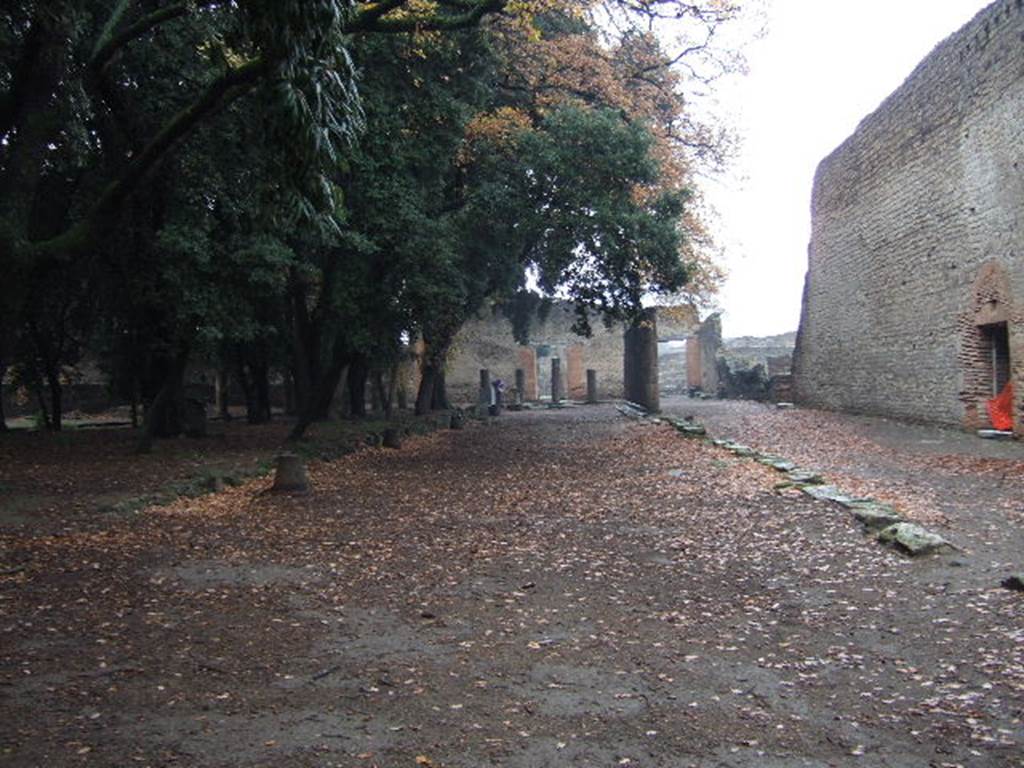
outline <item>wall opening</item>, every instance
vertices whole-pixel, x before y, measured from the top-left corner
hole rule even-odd
[[[662,396],[686,394],[688,390],[687,383],[687,346],[685,341],[670,340],[670,341],[658,341],[658,361],[659,391]]]
[[[989,410],[989,402],[1001,394],[1011,380],[1018,391],[1013,393],[1012,402],[1005,398],[995,404],[997,417],[1003,429],[1015,427],[1014,413],[1019,413],[1021,398],[1021,382],[1015,378],[1013,367],[1021,362],[1012,358],[1011,349],[1014,343],[1011,338],[1019,332],[1014,323],[1013,301],[1006,270],[998,260],[991,260],[981,265],[971,290],[969,303],[960,321],[962,332],[959,354],[963,374],[960,398],[964,408],[964,426],[969,429],[990,428],[995,426]]]
[[[1010,359],[1009,332],[1007,323],[1003,322],[980,326],[980,330],[987,368],[986,379],[991,382],[991,393],[993,397],[999,394],[1010,380],[1011,372]]]

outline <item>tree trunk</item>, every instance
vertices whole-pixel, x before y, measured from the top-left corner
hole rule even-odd
[[[318,372],[316,362],[319,352],[319,339],[316,335],[308,312],[306,293],[294,269],[289,285],[291,296],[290,306],[291,312],[293,374],[295,389],[295,398],[300,416],[305,406],[313,397]]]
[[[450,410],[450,405],[447,394],[446,383],[446,375],[443,367],[439,367],[436,373],[431,406],[433,410]]]
[[[296,393],[294,382],[294,375],[292,370],[286,369],[283,375],[285,406],[285,412],[286,416],[294,416],[297,414]]]
[[[6,364],[0,359],[0,432],[4,432],[8,431],[4,408],[4,400],[3,396],[4,392],[3,383],[6,373]]]
[[[393,392],[389,386],[385,386],[384,375],[384,371],[378,368],[374,373],[373,380],[375,396],[378,401],[378,408],[386,418],[390,418],[392,407],[392,402]]]
[[[246,412],[247,422],[251,424],[256,423],[254,420],[257,412],[255,387],[243,360],[241,351],[239,349],[236,353],[236,377],[243,392],[246,405]]]
[[[288,438],[289,441],[296,441],[301,439],[308,428],[314,421],[325,420],[338,385],[348,368],[349,357],[336,348],[330,365],[321,378],[316,387],[304,403],[300,401],[300,408],[299,417]]]
[[[269,366],[262,358],[256,366],[251,366],[254,382],[256,413],[249,423],[262,424],[269,423],[272,417],[270,397]]]
[[[140,453],[150,452],[154,439],[180,436],[184,428],[185,416],[184,389],[184,376],[188,359],[188,350],[182,350],[170,361],[161,387],[151,404],[146,408],[142,435],[136,450]]]
[[[368,376],[370,400],[370,412],[375,414],[383,412],[383,400],[382,391],[383,387],[382,382],[378,383],[378,377],[381,375],[379,371],[375,370]]]
[[[405,384],[404,377],[399,373],[397,377],[399,379],[396,384],[397,388],[397,405],[399,410],[404,411],[408,409],[408,393]]]
[[[389,420],[393,417],[395,400],[398,389],[398,379],[400,367],[397,362],[392,364],[388,376],[388,384],[384,400],[384,408],[385,418]]]
[[[60,381],[60,377],[59,370],[48,368],[46,374],[47,383],[49,390],[51,407],[49,428],[54,431],[61,431],[63,425],[62,422],[63,413],[62,408],[62,387]]]
[[[349,367],[347,379],[352,418],[362,418],[367,415],[366,404],[366,386],[369,373],[368,362],[362,354],[355,356]]]
[[[130,412],[131,424],[133,429],[139,428],[139,418],[141,395],[141,385],[138,375],[132,375],[132,384]]]
[[[41,427],[47,429],[51,429],[51,423],[49,411],[46,403],[46,399],[43,390],[42,384],[37,380],[33,387],[34,393],[36,397],[42,422]]]
[[[420,416],[425,415],[430,412],[434,399],[434,393],[438,370],[433,363],[425,363],[422,368],[421,378],[415,404],[415,415]]]
[[[231,421],[230,404],[230,376],[228,371],[225,366],[220,366],[216,372],[217,392],[217,407],[218,413],[221,419],[226,422]]]
[[[348,375],[348,370],[346,369],[340,378],[335,393],[335,397],[338,402],[336,410],[336,416],[342,419],[350,419],[352,415],[351,410],[351,401],[349,392]]]

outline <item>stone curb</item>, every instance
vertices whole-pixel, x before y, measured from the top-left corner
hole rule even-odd
[[[724,449],[741,458],[749,458],[784,474],[787,479],[775,485],[776,490],[795,488],[811,498],[840,505],[850,513],[876,541],[913,557],[958,549],[941,536],[903,518],[893,506],[871,498],[858,498],[845,493],[835,485],[828,484],[823,476],[815,471],[802,468],[787,459],[771,454],[765,454],[735,441],[709,438],[703,425],[684,419],[668,419],[669,423],[687,437],[703,437],[708,444]]]

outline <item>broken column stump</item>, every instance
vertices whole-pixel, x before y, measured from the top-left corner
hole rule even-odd
[[[304,463],[300,457],[294,454],[280,454],[276,459],[275,477],[272,490],[284,492],[309,492],[309,486]]]
[[[596,404],[598,401],[597,386],[597,371],[593,369],[588,369],[586,372],[586,393],[586,402],[589,404]]]
[[[561,379],[561,360],[556,357],[551,359],[551,401],[554,405],[560,403],[561,399],[562,384]]]

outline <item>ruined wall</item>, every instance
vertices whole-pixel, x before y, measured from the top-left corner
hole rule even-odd
[[[450,396],[457,402],[474,402],[479,383],[479,369],[490,369],[493,378],[500,378],[510,386],[515,382],[515,368],[523,367],[527,374],[527,399],[551,396],[551,358],[560,358],[565,395],[572,399],[584,399],[586,392],[586,369],[595,369],[598,374],[599,398],[623,397],[623,326],[615,325],[609,329],[596,317],[591,319],[593,334],[589,339],[577,336],[571,329],[574,318],[572,304],[555,302],[548,313],[535,319],[530,331],[530,345],[524,348],[515,342],[510,321],[499,311],[486,310],[464,326],[457,336],[447,368],[446,380]],[[658,328],[674,338],[690,333],[696,323],[696,311],[659,313]]]
[[[710,395],[717,395],[720,384],[717,365],[717,357],[722,348],[721,325],[721,318],[719,314],[713,314],[703,322],[692,337],[687,340],[687,361],[686,374],[689,388],[699,390]]]
[[[801,320],[794,362],[795,394],[801,402],[827,407],[975,427],[985,423],[983,398],[992,396],[981,324],[986,321],[982,306],[995,307],[988,319],[1004,317],[1009,329],[1018,430],[1024,393],[1024,78],[1024,0],[998,0],[934,50],[898,90],[858,127],[857,131],[819,166],[814,183],[812,235]]]

